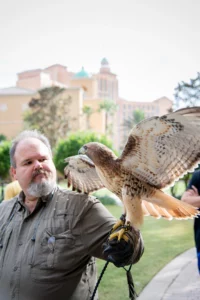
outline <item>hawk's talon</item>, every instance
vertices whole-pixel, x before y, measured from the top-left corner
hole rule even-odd
[[[129,240],[129,239],[126,235],[125,233],[131,230],[132,229],[132,225],[131,227],[130,222],[129,223],[128,221],[126,225],[122,225],[120,230],[116,232],[115,231],[114,233],[112,229],[113,234],[112,232],[111,235],[110,233],[109,240],[111,240],[117,237],[118,242],[122,239],[124,239],[127,243]],[[113,228],[114,228],[116,224],[115,224]],[[115,227],[118,228],[118,227],[119,226]]]
[[[111,230],[111,233],[115,231],[117,228],[122,227],[125,225],[126,218],[125,214],[122,214],[120,218],[114,225]]]

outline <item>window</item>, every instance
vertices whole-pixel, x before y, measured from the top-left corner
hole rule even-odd
[[[0,111],[4,112],[5,111],[8,109],[7,104],[3,103],[1,103],[0,106]]]
[[[24,111],[28,109],[28,104],[27,103],[23,103],[22,106],[22,111]]]

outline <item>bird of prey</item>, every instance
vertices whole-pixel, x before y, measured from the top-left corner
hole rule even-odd
[[[157,116],[146,119],[137,124],[131,131],[121,155],[118,157],[108,148],[104,145],[96,142],[91,142],[84,145],[79,151],[79,155],[68,157],[65,161],[69,164],[64,168],[65,176],[68,180],[68,185],[80,192],[89,193],[99,189],[105,187],[119,197],[123,203],[124,209],[123,217],[114,229],[120,224],[124,224],[123,229],[111,235],[113,239],[116,235],[119,240],[124,236],[124,232],[131,226],[136,229],[139,229],[143,221],[143,215],[150,215],[157,218],[163,217],[169,220],[174,219],[186,219],[198,216],[198,209],[163,192],[162,189],[172,185],[181,177],[189,171],[193,171],[200,160],[200,107],[193,107],[191,108],[185,108],[159,117]]]

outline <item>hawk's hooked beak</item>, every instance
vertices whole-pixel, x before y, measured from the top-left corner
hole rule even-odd
[[[79,156],[80,154],[85,155],[86,153],[87,147],[86,146],[82,146],[79,150],[78,152]]]

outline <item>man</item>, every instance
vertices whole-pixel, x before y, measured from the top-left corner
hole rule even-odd
[[[11,200],[3,202],[0,206],[0,299],[7,300],[13,299],[22,300],[89,300],[96,284],[96,269],[94,257],[111,260],[117,267],[137,262],[143,253],[143,242],[139,232],[130,232],[128,243],[123,239],[119,242],[107,240],[110,230],[116,221],[113,217],[98,200],[90,196],[61,189],[56,185],[56,170],[52,158],[51,149],[47,138],[36,131],[24,131],[14,140],[10,152],[10,157],[13,175],[19,182],[23,192]],[[104,252],[102,247],[105,243]]]
[[[184,193],[181,200],[186,202],[196,207],[199,207],[200,209],[200,172],[199,170],[195,172],[194,172],[192,177],[190,181],[186,191]],[[198,269],[200,274],[200,217],[194,219],[194,234],[195,244],[197,252]]]

